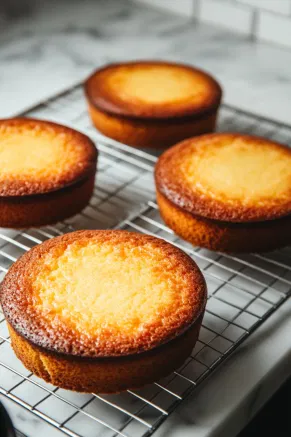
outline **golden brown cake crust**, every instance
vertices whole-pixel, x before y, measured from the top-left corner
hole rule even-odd
[[[291,167],[287,168],[288,173],[284,180],[285,190],[282,195],[261,199],[257,202],[247,203],[243,197],[239,199],[219,198],[212,193],[202,192],[199,185],[200,181],[193,173],[192,176],[194,183],[189,183],[184,175],[188,171],[188,164],[193,156],[201,156],[205,153],[209,153],[227,142],[236,142],[242,144],[242,148],[252,147],[255,155],[256,148],[269,149],[277,153],[287,169],[286,161],[291,160],[291,150],[286,146],[268,140],[264,138],[233,133],[215,133],[185,140],[163,153],[157,163],[155,170],[155,178],[157,190],[174,205],[195,216],[219,221],[239,223],[250,222],[259,222],[276,219],[290,215],[291,211]],[[210,165],[205,172],[213,171]],[[276,175],[277,168],[274,168],[273,175]]]
[[[0,175],[0,197],[4,198],[36,195],[53,192],[67,187],[91,176],[96,171],[97,151],[93,142],[85,135],[73,129],[51,122],[26,118],[0,119],[0,143],[3,139],[8,140],[13,136],[26,137],[29,145],[29,137],[33,139],[44,133],[48,139],[50,138],[57,143],[59,140],[63,149],[60,154],[67,162],[64,166],[64,172],[53,172],[42,174],[40,169],[39,177],[34,177],[28,174],[24,176],[13,172]],[[33,156],[31,160],[33,163]]]
[[[95,177],[95,171],[86,178],[57,191],[35,195],[20,196],[0,197],[0,226],[3,227],[20,229],[19,228],[37,227],[56,223],[78,213],[88,205],[94,189]]]
[[[7,320],[18,333],[31,343],[49,352],[77,357],[90,357],[95,358],[131,355],[151,350],[166,343],[187,331],[203,313],[206,301],[206,287],[203,276],[194,261],[179,249],[162,240],[153,237],[122,231],[79,231],[49,240],[26,253],[12,266],[1,285],[0,297],[4,313]],[[128,246],[140,250],[144,247],[149,248],[154,252],[155,248],[164,253],[165,263],[169,263],[171,274],[178,276],[183,283],[183,289],[180,302],[173,306],[173,310],[170,317],[163,318],[163,314],[159,314],[154,321],[141,331],[139,335],[133,337],[114,332],[107,335],[105,330],[100,338],[91,338],[86,331],[82,334],[71,325],[59,323],[55,317],[50,325],[36,308],[33,297],[32,286],[36,277],[46,268],[41,261],[47,256],[51,259],[60,255],[69,245],[76,244],[85,245],[89,242],[93,242],[99,245],[106,243],[116,247]]]
[[[180,208],[167,199],[164,195],[157,191],[157,201],[160,213],[166,224],[178,235],[195,246],[204,247],[216,251],[226,253],[234,253],[267,252],[287,246],[291,243],[291,216],[287,216],[276,220],[267,220],[263,222],[235,223],[218,221],[197,216],[190,213]]]
[[[72,356],[53,353],[31,343],[23,337],[8,323],[8,327],[14,351],[16,355],[31,372],[56,386],[75,391],[92,393],[114,393],[129,389],[137,388],[160,379],[180,367],[190,354],[197,340],[202,321],[203,312],[193,325],[183,334],[161,347],[156,348],[150,351],[134,355],[110,358],[93,358]]]
[[[168,123],[162,122],[158,119],[149,119],[145,120],[121,117],[107,113],[98,109],[89,103],[89,112],[93,122],[98,130],[107,136],[134,147],[161,148],[168,147],[185,138],[203,134],[214,131],[217,117],[217,110],[213,112],[204,115],[194,121],[191,119],[181,119]]]
[[[221,101],[222,91],[220,86],[213,77],[203,71],[188,65],[159,61],[137,61],[119,64],[110,64],[94,72],[85,83],[85,90],[86,96],[91,105],[108,114],[135,119],[152,119],[166,122],[170,119],[182,119],[195,118],[207,113],[216,111]],[[190,92],[188,96],[183,98],[165,102],[146,102],[137,97],[135,98],[128,98],[123,94],[122,85],[119,87],[120,93],[111,89],[110,81],[112,74],[118,74],[118,79],[125,77],[131,77],[133,73],[142,71],[151,73],[151,69],[159,69],[159,67],[177,74],[182,73],[193,77],[193,88],[196,79],[201,85],[201,92],[197,99],[193,98]]]

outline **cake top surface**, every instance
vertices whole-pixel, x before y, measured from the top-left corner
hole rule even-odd
[[[53,123],[45,121],[21,118],[0,120],[0,160],[1,164],[0,177],[0,196],[19,196],[45,193],[57,190],[71,184],[84,177],[96,167],[97,151],[91,140],[86,136],[70,128]]]
[[[3,310],[8,320],[16,331],[34,344],[52,351],[79,356],[98,357],[121,356],[147,351],[172,339],[183,332],[194,322],[204,309],[206,294],[204,279],[194,261],[179,249],[164,241],[153,237],[122,231],[78,231],[45,242],[24,255],[12,266],[2,284],[0,293]]]
[[[207,73],[187,65],[153,61],[143,61],[109,65],[95,72],[87,81],[85,87],[87,96],[91,102],[100,109],[117,115],[141,118],[156,118],[165,119],[175,117],[184,117],[195,116],[216,109],[220,103],[222,91],[217,82]]]
[[[274,219],[285,216],[291,213],[291,149],[263,138],[238,134],[222,133],[218,134],[205,135],[187,140],[166,151],[160,158],[156,167],[156,181],[158,190],[176,205],[193,214],[207,218],[235,222],[260,221]]]

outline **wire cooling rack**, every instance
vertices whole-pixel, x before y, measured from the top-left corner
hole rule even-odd
[[[126,229],[154,235],[172,242],[189,254],[201,268],[207,281],[209,297],[200,337],[191,355],[181,368],[162,380],[138,390],[129,390],[119,395],[78,394],[58,388],[44,382],[25,369],[13,353],[3,316],[0,312],[0,393],[71,437],[109,437],[113,436],[142,437],[151,435],[175,408],[184,399],[208,376],[260,325],[291,295],[291,250],[287,248],[277,252],[261,255],[229,256],[193,247],[176,236],[161,220],[155,200],[152,172],[157,153],[149,154],[141,150],[137,150],[100,135],[92,126],[88,117],[81,86],[79,85],[41,104],[22,115],[53,120],[70,125],[88,134],[98,145],[100,153],[96,186],[90,205],[80,214],[57,225],[22,231],[0,229],[0,273],[2,278],[11,264],[27,250],[47,239],[79,228],[113,228]],[[286,143],[291,141],[291,127],[224,105],[221,110],[218,129],[225,131],[235,130],[268,137]]]

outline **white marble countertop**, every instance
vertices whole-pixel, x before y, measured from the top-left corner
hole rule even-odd
[[[220,28],[195,23],[186,18],[179,17],[119,0],[102,1],[84,0],[80,2],[72,0],[69,7],[65,1],[51,0],[38,9],[29,17],[15,24],[8,22],[2,25],[0,33],[0,91],[1,101],[0,116],[7,117],[47,97],[85,77],[96,67],[106,62],[123,59],[152,58],[179,60],[194,64],[211,72],[221,81],[225,91],[224,101],[272,118],[291,123],[290,108],[291,82],[291,51],[277,46],[253,42],[238,34],[234,34]]]
[[[3,23],[0,32],[0,94],[1,98],[0,117],[7,117],[13,115],[86,77],[96,66],[115,60],[139,58],[157,58],[184,61],[208,70],[220,80],[224,87],[224,100],[236,106],[272,118],[291,123],[290,108],[291,82],[291,51],[279,47],[253,43],[243,37],[218,28],[194,23],[187,18],[177,17],[130,3],[126,1],[72,1],[66,4],[62,1],[52,0],[21,21]],[[228,361],[196,390],[194,395],[181,405],[155,433],[156,437],[186,437],[235,436],[274,392],[291,374],[291,352],[290,343],[291,321],[291,302],[287,302],[254,334],[235,353]],[[8,408],[17,427],[29,437],[61,437],[63,434],[15,404],[0,397]]]

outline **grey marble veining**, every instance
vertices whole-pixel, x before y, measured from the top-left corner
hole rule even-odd
[[[0,92],[2,104],[0,110],[1,117],[8,116],[84,78],[95,68],[103,63],[127,59],[154,58],[177,60],[194,64],[211,72],[221,81],[225,92],[225,101],[243,108],[290,123],[291,63],[291,50],[260,43],[254,43],[245,37],[211,26],[198,24],[185,17],[179,17],[122,0],[69,2],[52,0],[41,5],[35,5],[35,10],[26,19],[2,23],[2,32],[0,32]]]
[[[1,116],[7,116],[48,96],[86,77],[93,69],[102,64],[113,60],[150,57],[157,57],[167,49],[169,44],[166,38],[159,37],[159,34],[177,26],[177,19],[169,15],[162,23],[156,12],[146,8],[141,12],[138,6],[125,2],[108,1],[92,2],[94,1],[73,2],[68,9],[68,3],[56,2],[43,4],[39,11],[26,20],[13,25],[7,22],[0,37],[1,48],[0,53],[1,70],[0,75],[0,90],[1,100],[6,103],[1,105]]]

